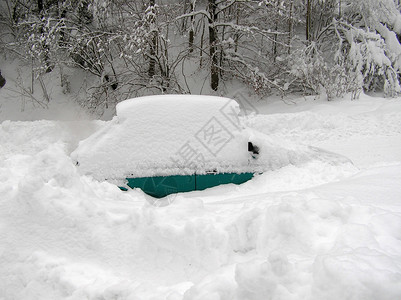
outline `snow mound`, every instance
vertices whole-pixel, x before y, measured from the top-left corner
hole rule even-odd
[[[275,171],[266,172],[241,186],[227,185],[203,191],[179,194],[171,204],[164,206],[150,205],[142,192],[133,189],[123,193],[115,185],[80,175],[69,154],[79,140],[105,124],[100,122],[74,123],[41,121],[37,122],[4,122],[0,128],[0,299],[66,299],[71,300],[130,299],[175,300],[217,299],[224,300],[260,299],[317,300],[325,299],[386,300],[401,299],[401,163],[382,160],[383,166],[366,169],[351,177],[346,176],[353,171],[341,163],[341,158],[329,152],[292,144],[276,136],[270,137],[247,129],[250,138],[260,143],[271,155],[260,154],[259,160],[270,159],[289,164]],[[375,112],[372,121],[382,116],[387,130],[393,134],[392,148],[400,144],[399,130],[385,112]],[[305,144],[312,141],[307,130],[296,132],[304,135]],[[355,136],[359,125],[349,119],[349,124],[355,132],[349,135]],[[283,130],[282,135],[293,134],[289,128]],[[304,114],[300,121],[307,123],[308,116]],[[381,140],[372,136],[374,143]]]
[[[184,300],[203,299],[250,299],[255,300],[272,299],[397,299],[401,294],[401,265],[398,260],[399,256],[395,249],[400,249],[399,231],[397,227],[401,219],[400,212],[396,212],[357,203],[348,203],[346,196],[348,192],[346,185],[335,183],[332,188],[343,189],[341,197],[336,197],[327,193],[323,196],[313,193],[287,193],[279,195],[267,195],[249,203],[249,199],[234,217],[233,209],[230,213],[231,218],[225,228],[229,236],[229,246],[232,252],[243,258],[232,265],[223,267],[188,289],[184,295]]]

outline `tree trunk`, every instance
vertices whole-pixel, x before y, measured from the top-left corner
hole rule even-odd
[[[275,7],[276,12],[275,13],[275,25],[274,27],[275,33],[273,37],[273,48],[272,50],[274,59],[276,58],[277,54],[277,44],[278,36],[277,31],[278,33],[279,14],[279,0],[276,0]]]
[[[202,19],[203,24],[202,22],[202,33],[200,39],[200,62],[199,67],[202,67],[203,59],[203,46],[204,42],[205,28],[205,23]]]
[[[211,88],[215,91],[218,89],[219,81],[218,63],[218,59],[216,54],[216,50],[217,32],[215,25],[214,27],[214,23],[217,19],[216,8],[216,0],[209,0],[209,7],[208,5],[209,11],[209,44],[211,64]]]
[[[187,29],[187,18],[182,18],[181,28],[181,32],[184,33]],[[186,14],[187,12],[187,1],[189,0],[183,0],[183,14]],[[191,6],[192,8],[192,5]]]
[[[46,73],[50,73],[53,69],[53,66],[50,64],[49,59],[50,61],[49,54],[49,49],[48,44],[47,46],[44,40],[42,43],[43,54],[43,58],[45,65],[45,71]],[[38,10],[41,24],[39,28],[39,33],[42,35],[44,32],[42,20],[43,16],[43,0],[37,0]]]
[[[190,18],[190,24],[189,41],[189,52],[192,53],[194,49],[194,18],[193,14]],[[191,9],[191,13],[193,13],[195,9],[194,4],[194,2],[191,2],[191,6],[190,4]]]
[[[63,9],[60,14],[60,19],[62,20],[63,24],[60,30],[60,45],[63,46],[64,46],[65,38],[65,25],[64,20],[67,14],[67,11],[64,9]]]
[[[289,14],[288,27],[288,54],[290,54],[291,50],[291,41],[292,37],[293,23],[293,19],[292,21],[293,15],[293,0],[290,0]]]
[[[307,0],[307,5],[306,22],[306,40],[309,41],[310,41],[311,33],[310,35],[311,25],[311,0]]]
[[[150,43],[149,58],[149,64],[148,75],[151,79],[155,74],[155,66],[156,62],[155,55],[156,57],[157,39],[157,34],[155,26],[155,17],[156,16],[152,15],[150,21],[151,39]],[[155,12],[155,0],[150,0],[150,5],[153,12],[154,14]]]
[[[234,38],[234,51],[236,54],[238,50],[239,34],[237,30],[236,31]],[[239,20],[240,10],[239,3],[236,3],[236,13],[235,11],[236,17],[236,25],[239,25]]]
[[[43,8],[43,0],[37,0],[38,9],[40,16],[42,14]]]

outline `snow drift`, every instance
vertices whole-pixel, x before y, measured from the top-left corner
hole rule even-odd
[[[69,155],[79,142],[106,124],[98,121],[74,122],[39,121],[35,122],[2,122],[0,131],[0,300],[35,300],[40,299],[63,300],[112,300],[195,300],[199,299],[242,300],[288,299],[293,300],[351,299],[360,300],[397,300],[401,298],[401,126],[401,102],[376,99],[366,101],[324,103],[321,109],[332,115],[328,117],[320,111],[311,115],[299,112],[285,115],[269,115],[254,119],[254,126],[275,134],[271,141],[273,149],[287,149],[280,152],[288,158],[288,148],[296,152],[297,148],[277,137],[287,137],[313,146],[322,141],[330,151],[348,142],[349,147],[342,148],[342,154],[360,156],[364,170],[348,169],[342,165],[330,163],[330,152],[325,159],[320,150],[312,155],[320,158],[266,172],[241,186],[227,185],[203,191],[179,194],[171,204],[163,207],[148,204],[143,193],[137,190],[122,192],[113,184],[81,175]],[[278,118],[288,121],[287,126],[276,126]],[[325,121],[331,126],[317,126],[313,120]],[[387,144],[379,145],[383,137],[389,138]]]

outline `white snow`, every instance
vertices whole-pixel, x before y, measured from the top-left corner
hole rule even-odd
[[[250,128],[266,134],[268,144],[285,149],[302,150],[304,158],[267,172],[240,186],[226,185],[207,190],[173,195],[160,201],[152,201],[139,190],[120,191],[115,185],[81,174],[70,155],[80,141],[113,122],[87,121],[46,121],[24,122],[4,121],[0,128],[0,299],[67,299],[71,300],[92,299],[208,299],[290,299],[320,299],[394,300],[401,299],[401,99],[374,98],[363,95],[359,101],[340,100],[331,102],[309,99],[295,99],[291,105],[280,102],[258,104],[259,114],[245,121]],[[317,146],[352,159],[355,166],[340,162],[337,155],[313,149]],[[315,150],[318,159],[310,159]]]

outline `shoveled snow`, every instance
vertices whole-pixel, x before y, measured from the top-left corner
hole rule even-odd
[[[247,119],[248,126],[267,134],[273,144],[288,149],[290,144],[303,149],[312,146],[339,153],[352,159],[359,170],[346,163],[329,163],[335,156],[327,151],[325,158],[288,164],[278,169],[269,171],[240,186],[226,185],[203,191],[179,194],[152,204],[149,197],[138,190],[122,192],[113,184],[81,175],[69,155],[79,142],[108,124],[97,121],[64,122],[56,121],[16,122],[4,121],[0,127],[0,299],[67,299],[71,300],[94,299],[186,299],[238,299],[300,299],[319,300],[324,299],[395,300],[401,297],[401,99],[389,100],[364,96],[358,101],[319,102],[308,99],[289,106],[279,102],[257,107],[263,114]]]

